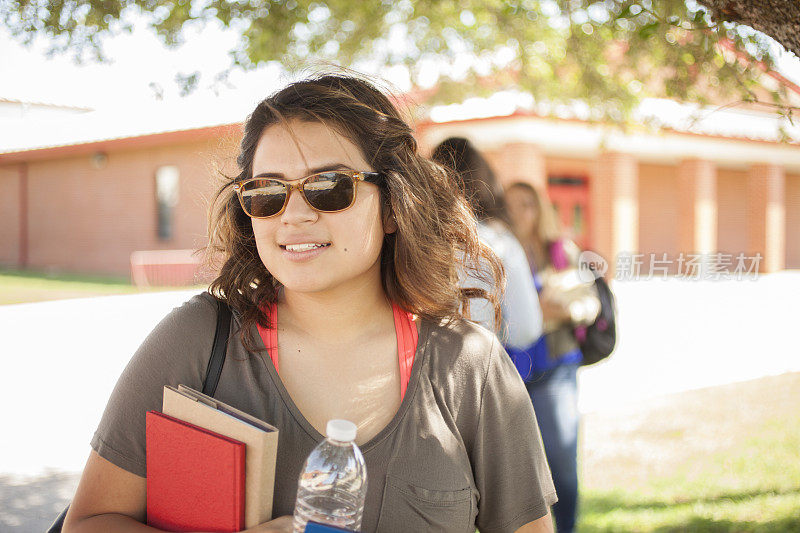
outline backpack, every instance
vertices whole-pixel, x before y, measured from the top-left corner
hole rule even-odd
[[[576,337],[583,355],[582,366],[592,365],[608,357],[615,348],[616,340],[616,325],[615,320],[616,308],[614,296],[604,278],[596,275],[594,281],[601,307],[595,322],[588,326],[576,328]]]
[[[574,332],[583,356],[581,366],[592,365],[608,357],[614,350],[616,343],[616,307],[614,297],[607,282],[591,265],[587,265],[594,276],[594,284],[600,304],[600,310],[597,317],[593,323],[587,326],[579,326],[575,328]],[[552,264],[556,270],[564,270],[570,267],[563,238],[549,244],[549,250]],[[576,246],[570,240],[570,246]]]

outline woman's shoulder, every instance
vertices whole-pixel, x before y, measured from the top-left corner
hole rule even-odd
[[[487,389],[492,389],[491,384],[497,381],[499,375],[514,377],[506,367],[510,366],[515,373],[512,363],[504,364],[508,358],[496,336],[484,327],[463,319],[436,324],[431,330],[426,350],[427,360],[423,370],[426,380],[434,395],[454,419],[463,438],[467,441],[472,441],[481,414]],[[517,374],[514,379],[520,380]]]
[[[196,294],[175,308],[168,314],[166,318],[181,322],[185,322],[189,325],[193,324],[198,328],[205,328],[209,322],[215,322],[218,311],[218,300],[206,290],[204,292]]]
[[[157,381],[174,385],[182,383],[195,388],[200,383],[210,355],[216,329],[217,313],[217,304],[215,298],[206,292],[192,297],[166,315],[144,340],[132,358],[120,380],[137,383],[140,388],[143,382],[152,382]],[[158,396],[161,392],[161,386],[154,388],[153,395]]]
[[[440,336],[457,337],[462,338],[469,344],[493,344],[496,340],[495,335],[488,329],[473,321],[459,317],[458,318],[434,320],[427,321],[429,332],[432,337]]]
[[[207,312],[208,310],[212,310],[216,313],[218,306],[218,299],[207,291],[202,292],[194,295],[189,299],[182,303],[180,307],[176,308],[188,313],[195,312]]]
[[[145,344],[150,347],[157,346],[182,344],[188,348],[197,344],[199,349],[205,350],[205,344],[210,343],[216,326],[218,308],[217,299],[206,291],[193,296],[167,313],[146,339]]]
[[[462,318],[431,323],[428,341],[428,347],[432,375],[445,375],[457,371],[473,377],[478,377],[485,373],[491,359],[502,348],[495,334],[479,324]]]

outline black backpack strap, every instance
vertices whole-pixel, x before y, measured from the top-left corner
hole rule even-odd
[[[61,533],[66,515],[69,508],[69,504],[59,515],[53,523],[45,533]]]
[[[211,356],[209,360],[202,392],[208,396],[214,396],[225,360],[232,313],[230,308],[227,302],[218,299],[218,310],[216,330],[214,338]]]

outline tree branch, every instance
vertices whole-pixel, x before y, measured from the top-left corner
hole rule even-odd
[[[710,10],[712,20],[719,22],[726,21],[743,24],[768,35],[780,43],[786,49],[792,52],[800,59],[800,3],[792,0],[698,0],[699,3]]]

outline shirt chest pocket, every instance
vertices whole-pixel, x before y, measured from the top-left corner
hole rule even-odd
[[[466,532],[471,533],[475,531],[472,500],[472,492],[469,487],[457,490],[434,490],[418,487],[396,477],[387,475],[377,529],[377,533],[408,532]]]

